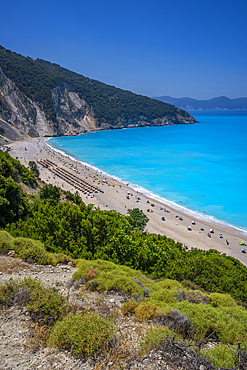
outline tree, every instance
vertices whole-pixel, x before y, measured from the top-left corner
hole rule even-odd
[[[33,173],[35,177],[39,177],[40,173],[37,167],[37,165],[35,161],[29,161],[29,165],[30,169]]]
[[[8,224],[16,221],[27,216],[29,208],[28,201],[22,189],[11,177],[5,178],[0,175],[0,227],[4,227]]]
[[[46,185],[42,188],[41,189],[39,194],[41,199],[45,199],[49,200],[54,203],[58,203],[60,199],[60,192],[58,187],[54,186],[51,184],[47,185]]]
[[[149,220],[149,218],[145,215],[143,211],[138,208],[133,208],[135,209],[128,209],[128,215],[129,213],[128,219],[129,217],[129,222],[135,231],[139,231],[143,232]]]

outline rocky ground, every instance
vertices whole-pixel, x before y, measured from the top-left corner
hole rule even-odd
[[[33,323],[29,314],[26,310],[15,306],[5,310],[0,310],[0,369],[12,370],[16,369],[20,370],[39,369],[83,369],[87,370],[92,369],[123,369],[118,365],[119,361],[126,361],[129,365],[123,368],[132,370],[137,369],[145,369],[149,370],[158,369],[172,369],[158,353],[154,353],[141,360],[138,359],[136,352],[140,336],[144,334],[147,328],[147,324],[140,323],[131,317],[122,316],[120,309],[122,304],[129,297],[123,293],[115,292],[104,292],[102,295],[97,292],[85,292],[81,286],[71,286],[71,278],[76,268],[68,265],[50,266],[45,266],[24,262],[18,258],[4,256],[0,256],[0,283],[14,279],[22,279],[26,276],[40,281],[46,286],[51,286],[55,288],[65,295],[68,295],[71,302],[88,309],[99,312],[103,315],[111,315],[119,329],[121,340],[110,349],[105,349],[104,354],[98,357],[94,357],[87,359],[74,357],[71,352],[43,346],[42,341],[42,331],[37,325]]]

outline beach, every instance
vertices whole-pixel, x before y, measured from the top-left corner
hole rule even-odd
[[[146,228],[146,232],[164,235],[190,248],[197,248],[205,250],[214,249],[240,260],[243,264],[247,266],[247,254],[243,254],[239,243],[243,240],[247,244],[247,235],[242,231],[230,226],[212,221],[209,222],[188,214],[181,208],[173,207],[167,203],[153,199],[131,188],[128,184],[115,179],[54,149],[49,144],[44,138],[31,138],[25,141],[18,141],[8,144],[11,148],[10,155],[18,160],[27,167],[29,161],[35,161],[40,171],[40,177],[43,182],[58,186],[64,191],[68,190],[74,193],[77,191],[85,204],[91,204],[103,210],[115,210],[123,214],[127,214],[128,209],[139,208],[148,216],[149,220]]]

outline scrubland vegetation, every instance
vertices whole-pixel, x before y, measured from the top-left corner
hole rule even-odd
[[[189,251],[186,247],[164,236],[145,233],[146,217],[140,210],[130,210],[126,216],[114,211],[103,211],[84,204],[78,195],[74,195],[68,192],[64,193],[56,187],[45,185],[40,191],[38,195],[32,196],[25,194],[21,187],[21,182],[37,187],[36,179],[32,173],[7,154],[0,152],[0,219],[2,230],[0,234],[0,253],[6,253],[10,250],[14,250],[16,255],[23,259],[46,265],[55,265],[69,262],[78,268],[72,279],[71,285],[78,283],[88,292],[95,291],[99,293],[109,291],[121,292],[128,297],[121,307],[121,315],[148,325],[149,329],[140,339],[138,356],[142,358],[156,348],[171,348],[175,343],[179,343],[180,349],[190,346],[196,346],[196,356],[207,357],[212,369],[221,367],[245,369],[244,365],[247,355],[244,347],[247,343],[247,268],[237,260],[213,250],[205,251],[194,249]],[[116,337],[118,328],[114,316],[105,317],[97,313],[81,309],[72,305],[69,300],[54,289],[44,287],[37,281],[28,278],[17,281],[13,280],[0,286],[0,306],[2,310],[17,304],[29,312],[34,322],[44,328],[43,343],[72,351],[76,355],[88,356],[99,351]],[[214,346],[201,345],[212,341]]]

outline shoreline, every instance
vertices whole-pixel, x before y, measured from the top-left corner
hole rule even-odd
[[[103,210],[115,210],[125,215],[128,209],[137,208],[141,209],[148,216],[149,220],[146,228],[147,232],[165,235],[170,238],[185,245],[190,249],[197,248],[205,250],[214,249],[238,259],[247,267],[247,255],[241,253],[241,246],[238,244],[243,240],[247,242],[247,235],[246,231],[216,220],[209,220],[201,219],[200,214],[181,206],[153,194],[145,194],[145,190],[134,184],[129,184],[94,167],[79,161],[73,158],[60,150],[52,147],[49,143],[48,138],[30,138],[30,140],[22,142],[19,141],[10,143],[11,150],[10,155],[19,160],[23,164],[27,166],[29,161],[32,160],[49,159],[56,165],[88,182],[91,186],[97,186],[104,191],[92,194],[85,194],[81,191],[78,191],[83,201],[87,204],[93,204]],[[48,169],[38,165],[41,180],[47,183],[59,186],[62,190],[75,192],[76,188],[56,176]],[[210,233],[210,229],[214,229],[214,233]],[[140,200],[136,198],[140,196]]]
[[[174,209],[175,210],[193,218],[193,217],[203,222],[211,223],[219,227],[233,229],[240,233],[247,238],[247,229],[244,229],[239,226],[234,225],[226,221],[218,219],[214,216],[205,213],[205,214],[198,212],[179,204],[167,199],[162,196],[151,191],[137,184],[129,182],[118,177],[110,174],[94,166],[82,161],[78,160],[65,152],[52,146],[48,141],[53,138],[51,137],[43,139],[43,140],[50,149],[59,153],[63,156],[68,157],[73,161],[77,162],[82,165],[86,166],[96,173],[101,173],[110,180],[114,180],[124,185],[128,184],[128,185],[133,191],[141,194],[147,198],[156,201]]]

